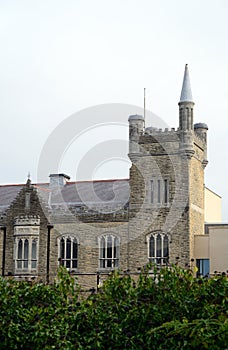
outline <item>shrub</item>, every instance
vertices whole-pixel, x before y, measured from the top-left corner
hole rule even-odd
[[[0,279],[0,349],[21,349],[25,350],[54,349],[123,349],[203,349],[224,350],[228,347],[227,296],[228,281],[226,276],[217,276],[211,279],[195,278],[190,270],[184,270],[176,266],[165,268],[159,271],[154,267],[150,275],[147,270],[143,270],[137,279],[119,272],[113,272],[105,282],[99,293],[90,295],[86,300],[79,299],[80,291],[75,281],[63,267],[59,271],[58,278],[53,285],[48,285],[24,282],[18,282],[12,279]]]

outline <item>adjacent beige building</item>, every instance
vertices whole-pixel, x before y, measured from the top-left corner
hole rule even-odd
[[[205,223],[221,223],[222,221],[222,198],[217,194],[208,188],[206,186],[205,188],[204,196],[205,200]]]

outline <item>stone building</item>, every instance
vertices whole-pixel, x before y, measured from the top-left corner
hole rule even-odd
[[[154,127],[145,127],[145,121],[142,115],[130,115],[129,120],[129,157],[132,163],[130,170],[129,179],[117,180],[89,181],[71,182],[69,176],[62,174],[50,174],[50,183],[32,184],[30,179],[23,185],[10,185],[0,186],[0,228],[0,259],[1,275],[6,276],[12,275],[16,278],[34,278],[48,282],[53,280],[60,265],[64,265],[72,274],[77,275],[80,284],[86,288],[94,287],[114,268],[134,274],[138,273],[139,268],[151,262],[162,266],[176,261],[177,256],[181,266],[197,263],[202,273],[208,273],[209,255],[200,256],[200,252],[208,243],[204,236],[209,237],[210,226],[207,222],[207,229],[205,234],[205,201],[204,170],[207,163],[207,125],[203,123],[194,124],[194,104],[191,91],[188,68],[186,64],[179,106],[179,128],[161,130]]]

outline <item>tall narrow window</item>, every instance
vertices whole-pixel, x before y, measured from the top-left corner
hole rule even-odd
[[[163,265],[168,263],[169,253],[169,239],[167,234],[159,233],[161,232],[157,232],[153,234],[151,234],[148,238],[148,248],[149,262],[151,262],[159,265]]]
[[[34,240],[32,242],[32,262],[31,260],[32,269],[36,269],[37,265],[37,242],[38,241]]]
[[[28,260],[29,244],[28,239],[25,239],[24,244],[24,269],[28,269]]]
[[[18,248],[17,253],[17,267],[18,269],[22,269],[22,251],[23,243],[21,238],[18,243],[17,250]]]
[[[158,180],[157,183],[157,202],[160,203],[161,201],[161,180]]]
[[[105,239],[106,238],[102,237],[100,239],[100,268],[105,268]]]
[[[71,266],[71,256],[72,250],[71,252],[72,248],[71,239],[67,238],[66,245],[66,257],[65,262],[66,262],[65,266],[68,268],[72,267]]]
[[[156,205],[162,206],[162,205],[166,206],[169,202],[169,180],[167,179],[163,179],[162,177],[158,179],[156,179],[156,178],[150,181],[150,187],[151,185],[150,192],[150,200],[151,204]]]
[[[62,237],[60,240],[59,249],[60,261],[62,265],[69,269],[73,269],[78,267],[78,242],[76,238],[74,237],[69,236],[67,237]]]
[[[118,237],[111,235],[106,235],[99,238],[99,268],[103,269],[106,268],[115,268],[119,266],[119,241]]]
[[[77,268],[78,251],[78,245],[77,240],[78,239],[74,238],[73,243],[73,249],[72,264],[72,268]]]
[[[168,181],[166,178],[164,181],[164,203],[167,204],[168,202]]]
[[[165,235],[163,239],[163,257],[166,258],[169,256],[169,240],[167,235]]]
[[[151,202],[153,205],[154,201],[154,182],[155,181],[151,180]]]

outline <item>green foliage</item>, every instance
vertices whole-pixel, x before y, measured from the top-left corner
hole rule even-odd
[[[128,274],[112,273],[106,281],[99,293],[90,295],[86,300],[82,300],[79,289],[75,281],[64,268],[59,269],[58,277],[53,285],[23,282],[18,282],[12,279],[0,279],[0,349],[21,349],[25,350],[54,349],[78,349],[82,350],[97,349],[157,349],[199,349],[224,350],[228,348],[227,296],[228,282],[226,276],[217,276],[211,279],[195,278],[190,270],[184,270],[176,266],[165,268],[158,271],[156,267],[152,268],[152,273],[144,269],[139,276],[132,277]]]

